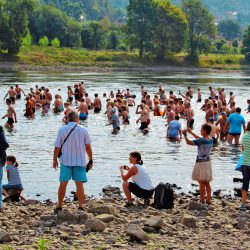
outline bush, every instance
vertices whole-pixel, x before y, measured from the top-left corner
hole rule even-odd
[[[117,48],[118,50],[127,51],[127,47],[126,44],[120,44]]]
[[[60,41],[56,36],[51,42],[52,47],[59,48],[60,46]]]
[[[250,52],[247,52],[245,55],[245,61],[248,63],[250,63]]]
[[[108,55],[102,54],[104,55],[100,55],[96,56],[96,61],[100,62],[111,61],[112,61],[112,58]]]
[[[23,48],[27,48],[31,47],[32,43],[32,37],[29,31],[26,36],[23,38],[22,42],[22,46]]]
[[[38,43],[40,47],[45,47],[43,48],[48,47],[49,43],[49,40],[47,36],[42,37],[44,38],[40,38]]]

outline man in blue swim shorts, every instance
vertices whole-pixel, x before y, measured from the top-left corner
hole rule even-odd
[[[54,154],[53,161],[53,166],[56,170],[58,167],[58,156],[60,163],[60,185],[58,191],[58,204],[55,210],[56,213],[62,209],[63,200],[65,196],[68,181],[72,179],[76,184],[77,192],[77,196],[79,204],[79,209],[82,210],[83,208],[84,196],[84,192],[83,183],[87,182],[87,177],[86,172],[93,167],[93,163],[91,143],[91,140],[87,130],[83,126],[78,125],[79,119],[78,113],[73,110],[69,112],[68,117],[69,121],[67,125],[65,125],[59,130],[55,144]],[[86,151],[89,159],[88,165],[86,163]]]

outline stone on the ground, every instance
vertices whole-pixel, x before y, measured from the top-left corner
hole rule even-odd
[[[94,232],[102,232],[104,231],[106,227],[104,223],[105,222],[100,221],[102,220],[96,219],[90,219],[86,221],[86,225],[85,225],[87,229],[89,229]]]
[[[99,214],[101,215],[97,215],[95,218],[100,220],[106,223],[112,222],[115,218],[113,215],[107,214]]]
[[[149,218],[144,222],[145,226],[154,227],[152,228],[158,229],[162,228],[163,224],[163,219],[159,216],[153,216]]]
[[[119,187],[106,186],[102,189],[103,193],[111,192],[110,193],[120,194],[120,192],[121,192]]]
[[[195,217],[193,216],[188,214],[184,214],[182,218],[182,224],[188,227],[193,228],[197,227],[197,221]]]
[[[58,225],[63,223],[72,224],[78,224],[79,222],[79,218],[80,218],[79,214],[73,213],[66,211],[60,211],[57,213],[56,224]]]
[[[137,225],[133,224],[131,224],[127,227],[126,232],[126,234],[131,237],[131,238],[136,240],[139,241],[145,241],[149,240],[149,238],[147,234]]]
[[[202,203],[191,200],[190,200],[188,204],[188,210],[196,210],[200,211],[204,209],[204,205]]]
[[[90,208],[89,206],[88,212],[96,214],[115,214],[115,208],[113,206],[109,205],[104,205],[95,203],[91,203]]]
[[[11,241],[11,237],[10,237],[9,233],[8,233],[5,231],[0,229],[0,243],[3,243]]]
[[[108,236],[106,240],[105,241],[106,244],[115,244],[116,242],[116,238],[113,236]]]

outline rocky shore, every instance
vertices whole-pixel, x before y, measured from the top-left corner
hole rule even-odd
[[[65,203],[64,210],[54,214],[55,205],[50,201],[39,202],[35,200],[29,200],[24,203],[5,203],[0,219],[0,249],[67,249],[184,249],[243,249],[249,249],[250,235],[250,210],[243,212],[238,211],[240,200],[236,198],[228,198],[216,196],[211,207],[207,209],[197,201],[197,196],[182,194],[175,194],[175,207],[171,210],[158,210],[150,206],[145,206],[142,200],[137,200],[135,206],[128,208],[124,207],[125,201],[120,194],[119,188],[104,188],[104,196],[98,199],[86,199],[84,211],[78,210],[76,203],[69,200]]]
[[[0,71],[28,71],[51,72],[123,72],[152,73],[156,72],[157,73],[161,73],[170,72],[168,73],[177,72],[203,73],[210,72],[216,73],[231,72],[241,72],[241,70],[227,70],[211,68],[188,67],[172,66],[171,65],[167,66],[149,66],[127,67],[105,67],[95,66],[97,67],[70,66],[66,65],[62,66],[37,66],[25,64],[8,62],[0,62]],[[244,72],[248,72],[245,69]]]

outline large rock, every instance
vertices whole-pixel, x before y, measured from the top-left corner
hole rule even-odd
[[[90,219],[86,221],[86,225],[85,225],[87,229],[90,229],[91,231],[98,232],[102,232],[104,231],[106,227],[104,223],[101,220],[97,219]]]
[[[77,224],[79,223],[80,215],[75,213],[73,213],[66,211],[59,211],[57,214],[56,222],[57,226],[59,224],[65,223],[65,222],[69,224]]]
[[[0,243],[2,243],[11,241],[11,238],[9,234],[5,231],[0,229]]]
[[[131,224],[127,227],[126,232],[126,234],[131,237],[131,238],[136,240],[139,241],[145,241],[149,240],[149,238],[145,232],[137,225],[133,224]]]
[[[108,236],[106,240],[105,241],[106,244],[115,244],[116,242],[116,238],[113,236]]]
[[[107,214],[101,214],[95,217],[95,218],[100,220],[106,223],[112,222],[115,218],[113,215]]]
[[[104,193],[109,193],[120,194],[121,192],[119,187],[114,187],[107,185],[109,186],[105,186],[102,191]]]
[[[88,212],[98,214],[115,214],[115,208],[113,206],[109,205],[104,205],[93,202],[92,202],[88,204],[89,206]]]
[[[163,219],[159,216],[153,216],[149,218],[144,222],[145,226],[154,227],[152,228],[158,229],[162,228],[163,224]]]
[[[197,221],[196,218],[188,214],[184,214],[182,218],[182,224],[188,227],[193,228],[197,227],[197,223],[196,225]]]
[[[188,210],[198,210],[199,211],[204,210],[204,204],[202,204],[202,203],[190,200],[188,204]]]
[[[79,215],[79,224],[85,224],[88,219],[93,219],[94,218],[93,214],[89,213],[81,212]]]

